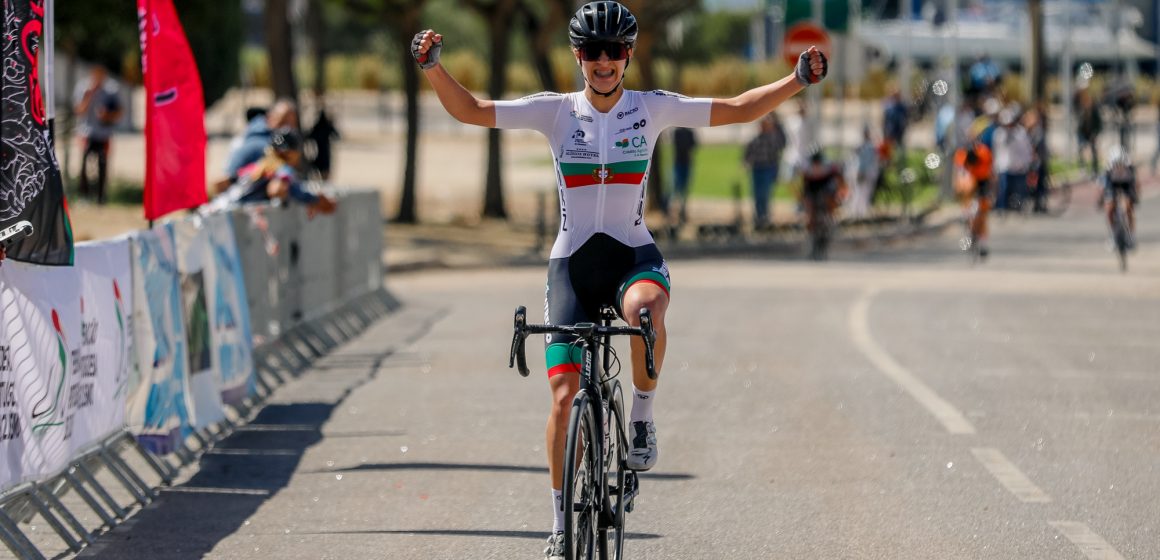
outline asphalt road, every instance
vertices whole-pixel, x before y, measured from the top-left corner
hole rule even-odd
[[[839,252],[827,264],[783,259],[703,259],[672,262],[673,302],[669,315],[670,347],[656,405],[661,457],[629,518],[629,559],[885,559],[1153,560],[1160,552],[1160,207],[1146,203],[1140,215],[1140,248],[1124,275],[1107,249],[1100,217],[1081,196],[1063,218],[1015,218],[997,223],[991,260],[974,267],[957,250],[957,232],[871,251]],[[205,457],[199,472],[81,555],[84,559],[285,558],[496,559],[539,558],[551,519],[543,437],[549,396],[542,372],[524,380],[506,366],[512,310],[519,303],[537,310],[543,297],[543,269],[413,273],[389,278],[389,287],[406,306],[281,390],[255,422]],[[532,351],[533,371],[542,371],[543,356]]]

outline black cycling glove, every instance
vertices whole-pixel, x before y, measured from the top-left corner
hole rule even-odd
[[[810,58],[808,50],[802,52],[795,67],[795,78],[801,85],[806,86],[817,83],[824,79],[828,73],[828,60],[825,54],[819,50],[818,53],[822,63],[822,70],[820,75],[814,73],[810,64]]]
[[[439,57],[442,44],[441,38],[433,41],[431,46],[426,53],[420,53],[420,45],[423,37],[429,30],[425,30],[416,34],[412,41],[411,48],[411,52],[421,69],[426,70],[436,65],[439,61]]]

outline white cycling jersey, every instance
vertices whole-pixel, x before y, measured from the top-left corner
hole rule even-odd
[[[551,254],[552,259],[570,256],[595,234],[603,232],[631,248],[654,243],[643,219],[644,195],[654,146],[661,131],[671,126],[694,127],[709,126],[711,98],[691,98],[661,90],[645,92],[626,90],[617,104],[607,113],[598,112],[581,92],[563,94],[546,92],[511,101],[495,101],[496,128],[537,130],[547,136],[551,146],[560,198],[561,226]]]

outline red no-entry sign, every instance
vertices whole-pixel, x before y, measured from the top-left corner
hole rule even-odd
[[[788,65],[794,66],[801,52],[807,49],[811,46],[815,46],[829,57],[831,48],[830,39],[826,31],[815,23],[807,22],[800,22],[787,29],[783,45],[783,54]]]

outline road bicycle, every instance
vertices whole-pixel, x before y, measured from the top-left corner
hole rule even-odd
[[[616,314],[610,306],[601,306],[599,323],[578,323],[574,325],[527,324],[525,307],[519,306],[515,312],[509,367],[516,367],[523,377],[529,376],[525,348],[526,337],[533,334],[569,334],[578,337],[573,344],[581,349],[580,387],[572,403],[566,440],[564,486],[563,490],[565,558],[571,560],[612,559],[623,559],[626,514],[632,511],[639,488],[637,473],[626,467],[628,439],[626,435],[623,396],[618,378],[620,364],[610,338],[621,335],[640,336],[644,341],[647,372],[650,378],[656,379],[653,350],[655,335],[648,309],[641,309],[640,327],[612,326]]]
[[[959,247],[968,257],[969,262],[973,265],[979,263],[983,257],[981,248],[981,244],[978,239],[976,221],[979,215],[980,209],[980,199],[974,198],[965,209],[962,221],[964,234],[959,241]]]
[[[1114,251],[1116,252],[1121,271],[1126,273],[1128,264],[1127,261],[1127,255],[1130,248],[1130,237],[1129,224],[1123,202],[1123,195],[1117,192],[1113,196],[1114,209],[1110,226],[1111,239]]]

